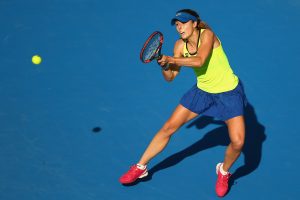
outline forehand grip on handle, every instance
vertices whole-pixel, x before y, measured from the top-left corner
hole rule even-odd
[[[168,62],[167,64],[166,64],[163,66],[161,66],[163,70],[167,71],[169,69],[170,65]],[[157,60],[157,61],[161,59],[162,59],[163,55],[161,54],[156,58]],[[158,62],[158,64],[159,64],[159,63]]]
[[[163,55],[161,54],[156,58],[158,60],[162,59]]]

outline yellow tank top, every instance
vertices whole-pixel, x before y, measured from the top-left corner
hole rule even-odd
[[[233,72],[231,68],[226,55],[224,52],[220,41],[220,46],[213,49],[212,52],[205,62],[202,67],[193,68],[197,79],[197,87],[204,91],[211,93],[219,93],[229,91],[234,89],[238,84],[238,78]],[[187,45],[185,41],[184,50],[183,48],[184,57],[188,57],[195,56],[190,54],[187,49]],[[199,38],[198,47],[200,46],[200,36]],[[202,33],[205,29],[202,29],[201,32]]]

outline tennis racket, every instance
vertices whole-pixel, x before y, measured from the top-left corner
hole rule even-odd
[[[162,33],[158,31],[155,31],[150,35],[144,44],[142,49],[140,53],[140,58],[143,63],[148,63],[154,60],[154,59],[158,60],[162,58],[162,56],[161,51],[164,38]],[[165,69],[163,70],[168,70],[169,68],[169,64],[167,64],[161,68]]]
[[[144,44],[142,49],[141,50],[140,54],[140,58],[143,63],[148,63],[154,60],[154,59],[158,60],[162,57],[161,52],[161,50],[164,38],[162,33],[158,31],[155,31],[150,35]]]

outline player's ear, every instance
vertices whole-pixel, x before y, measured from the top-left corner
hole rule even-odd
[[[193,21],[193,26],[195,29],[198,25],[198,22],[197,21]]]

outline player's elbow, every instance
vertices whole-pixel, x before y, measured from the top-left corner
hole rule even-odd
[[[164,73],[163,72],[164,78],[167,82],[169,82],[173,81],[175,77],[173,73],[173,72],[169,73],[166,74]]]
[[[200,57],[197,58],[199,59],[194,60],[193,66],[196,67],[202,67],[202,66],[204,63],[202,58]]]
[[[175,78],[169,77],[165,77],[165,80],[168,82],[172,82],[174,79]]]
[[[194,64],[194,67],[198,67],[198,68],[202,67],[203,63],[200,59],[198,62],[197,60]]]

